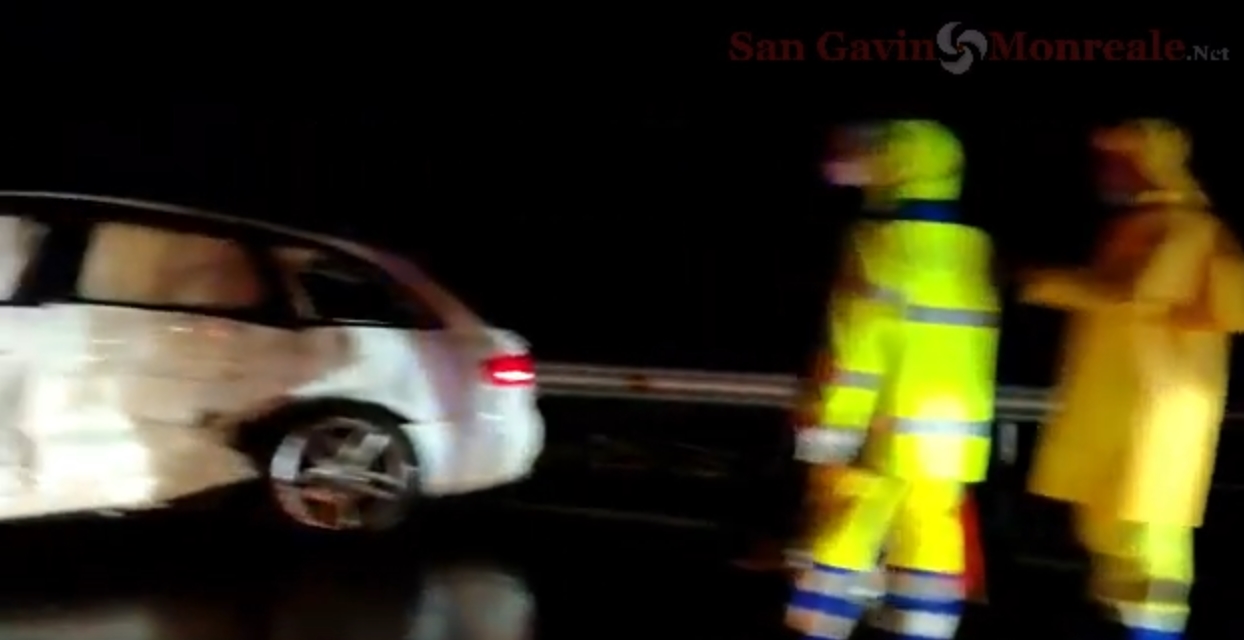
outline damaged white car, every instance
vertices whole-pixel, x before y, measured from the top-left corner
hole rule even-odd
[[[268,483],[276,510],[309,527],[381,531],[403,521],[416,497],[458,494],[515,482],[529,473],[543,446],[543,422],[536,405],[534,365],[525,343],[514,334],[490,327],[412,264],[393,255],[345,241],[168,205],[105,197],[54,193],[0,191],[0,520],[74,512],[142,510],[257,477]]]

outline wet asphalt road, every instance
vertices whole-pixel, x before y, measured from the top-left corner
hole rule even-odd
[[[738,578],[721,562],[705,532],[579,521],[557,516],[530,516],[469,507],[435,509],[436,523],[380,537],[348,539],[297,533],[240,518],[174,514],[118,520],[78,520],[7,525],[0,532],[9,560],[0,592],[0,640],[30,640],[59,638],[135,640],[313,639],[342,640],[522,638],[632,637],[667,628],[691,638]],[[439,628],[436,620],[454,616],[455,610],[470,611],[473,619],[486,616],[491,627],[463,635]]]
[[[424,512],[426,525],[381,537],[349,539],[295,533],[232,514],[168,514],[113,520],[73,520],[5,525],[0,531],[6,562],[0,593],[0,640],[378,640],[419,638],[425,640],[620,638],[653,637],[756,640],[783,637],[778,625],[785,586],[781,577],[745,573],[729,565],[720,531],[592,520],[573,516],[525,513],[470,504]],[[1091,638],[1077,598],[1076,574],[1065,569],[1027,565],[1008,567],[994,559],[990,604],[972,608],[960,638]],[[1244,590],[1234,587],[1229,574],[1211,567],[1238,564],[1209,560],[1196,596],[1193,639],[1238,638],[1244,629],[1237,607]],[[445,622],[463,611],[486,626],[450,631]],[[1202,550],[1202,559],[1232,552],[1220,544]]]
[[[165,512],[116,519],[80,518],[0,524],[0,640],[483,640],[487,639],[562,640],[663,637],[694,640],[766,640],[784,637],[780,623],[786,588],[785,576],[745,573],[729,563],[738,543],[737,531],[723,525],[738,521],[739,507],[774,500],[754,483],[756,452],[788,456],[769,434],[784,434],[785,416],[771,412],[669,405],[607,405],[562,401],[544,403],[551,444],[532,482],[501,494],[424,506],[409,527],[379,537],[344,537],[294,532],[259,516],[252,498],[205,510]],[[970,609],[959,638],[1106,639],[1089,626],[1074,550],[1068,547],[1055,517],[1022,498],[1023,455],[1012,467],[996,463],[990,483],[977,493],[989,542],[990,603]],[[1244,506],[1244,476],[1231,461],[1244,451],[1244,429],[1225,433],[1207,527],[1200,533],[1191,640],[1244,638],[1244,589],[1235,578],[1244,574],[1244,527],[1235,516]],[[644,510],[654,517],[647,523],[510,507],[513,499],[594,510],[594,516]],[[462,613],[489,625],[465,629],[446,625]]]

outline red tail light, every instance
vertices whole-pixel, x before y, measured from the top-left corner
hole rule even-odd
[[[534,362],[530,356],[525,354],[518,355],[503,355],[493,357],[483,362],[483,370],[486,381],[494,386],[509,387],[522,387],[534,385],[536,377]]]

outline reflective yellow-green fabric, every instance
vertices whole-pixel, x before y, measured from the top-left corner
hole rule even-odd
[[[831,290],[828,310],[828,341],[818,360],[814,378],[819,385],[805,408],[806,416],[800,420],[801,425],[858,432],[863,439],[873,421],[886,364],[884,355],[887,333],[894,314],[892,297],[874,286],[873,282],[886,267],[887,254],[878,243],[882,222],[867,219],[856,222],[849,230]],[[806,542],[816,538],[828,517],[837,517],[838,493],[841,488],[850,492],[859,475],[858,470],[842,465],[820,465],[810,471],[806,507],[809,513],[803,536]]]
[[[886,292],[874,284],[884,277],[890,255],[879,244],[884,223],[863,220],[852,227],[832,292],[829,311],[830,325],[830,372],[820,391],[821,408],[818,424],[826,428],[865,430],[871,425],[887,361],[886,352],[894,315],[893,302]]]
[[[884,547],[887,565],[903,569],[959,576],[963,572],[965,559],[963,532],[959,514],[964,494],[962,485],[952,481],[930,480],[907,481],[860,468],[842,471],[835,484],[834,518],[825,521],[812,539],[812,560],[821,565],[861,572],[872,571]]]
[[[884,226],[882,244],[900,256],[903,268],[890,271],[880,286],[902,292],[891,339],[896,346],[890,355],[876,422],[865,451],[865,464],[878,471],[905,479],[939,479],[970,483],[983,480],[987,469],[992,427],[999,314],[998,301],[990,278],[991,242],[984,232],[964,225],[898,220]]]
[[[887,124],[869,174],[878,178],[867,188],[872,195],[883,193],[892,204],[887,221],[870,223],[868,234],[852,242],[862,276],[849,289],[858,293],[847,307],[835,302],[835,357],[843,370],[865,369],[879,373],[880,385],[871,414],[841,408],[858,403],[829,383],[824,389],[823,424],[831,424],[831,417],[868,427],[864,451],[857,465],[834,470],[827,507],[831,517],[819,519],[810,544],[816,565],[857,572],[872,571],[884,547],[888,566],[936,575],[959,591],[965,556],[961,511],[965,483],[982,480],[988,460],[997,340],[998,306],[991,280],[990,241],[983,232],[954,222],[961,177],[962,153],[956,138],[940,125],[919,120]],[[933,203],[940,217],[916,217],[907,199]]]

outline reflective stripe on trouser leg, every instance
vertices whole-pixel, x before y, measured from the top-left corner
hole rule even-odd
[[[1116,610],[1119,616],[1119,621],[1128,631],[1128,640],[1178,640],[1183,637],[1189,613],[1187,605],[1152,603],[1136,604],[1132,603],[1119,604]]]
[[[1193,578],[1193,531],[1187,527],[1122,521],[1092,513],[1081,513],[1081,536],[1093,552],[1093,593],[1128,631],[1128,637],[1134,640],[1175,640],[1183,636],[1189,612],[1188,604]]]
[[[1177,640],[1183,636],[1189,614],[1188,603],[1191,585],[1184,582],[1151,578],[1144,578],[1115,582],[1108,578],[1097,586],[1100,591],[1098,597],[1108,609],[1127,630],[1129,640]]]
[[[889,545],[888,562],[890,566],[888,592],[883,601],[883,609],[873,624],[894,638],[913,639],[953,639],[961,615],[963,595],[964,546],[962,521],[959,516],[964,490],[958,482],[937,480],[914,480],[908,482],[908,491],[895,515]]]
[[[884,607],[870,622],[877,628],[883,630],[892,638],[906,640],[951,640],[957,631],[963,607],[963,585],[961,576],[909,570],[896,569],[891,572],[888,592],[883,599]]]
[[[786,616],[787,625],[807,638],[822,640],[846,640],[851,634],[864,611],[865,599],[856,594],[863,576],[861,572],[839,569],[822,565],[813,565],[813,567],[803,572],[794,589]]]
[[[787,623],[810,639],[842,640],[850,635],[872,595],[868,583],[898,505],[905,491],[904,482],[876,474],[866,469],[850,468],[832,486],[836,517],[817,524],[811,542],[814,565],[803,573],[794,591],[788,611]]]

